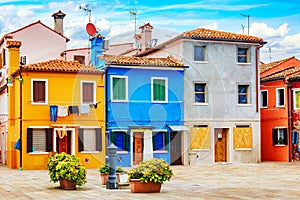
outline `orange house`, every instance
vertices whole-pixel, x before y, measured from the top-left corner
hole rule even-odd
[[[295,108],[294,104],[295,100],[295,92],[297,80],[294,78],[300,70],[300,61],[294,57],[266,64],[261,64],[261,80],[260,78],[261,86],[260,85],[261,93],[261,161],[292,161],[295,157],[295,146],[292,140],[295,129],[293,122],[293,115]]]
[[[71,61],[53,60],[32,64],[19,66],[19,50],[22,42],[17,41],[9,41],[7,44],[9,59],[8,86],[8,138],[7,165],[9,168],[32,169],[45,169],[49,155],[55,152],[59,153],[64,152],[78,156],[83,164],[88,168],[96,168],[105,163],[105,149],[104,106],[104,91],[103,72],[91,66],[82,65],[76,61]]]

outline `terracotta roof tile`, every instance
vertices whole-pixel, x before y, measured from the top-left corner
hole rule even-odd
[[[260,66],[260,73],[264,72],[281,64],[289,60],[294,58],[294,56],[291,57],[277,61],[272,62],[265,64],[261,63]]]
[[[263,43],[263,39],[258,37],[245,35],[243,34],[239,34],[228,32],[221,31],[217,30],[212,30],[203,28],[200,28],[184,32],[183,35],[185,37],[193,38],[206,39],[213,39],[224,40],[237,41],[241,41],[256,42]]]
[[[120,56],[104,55],[106,56],[101,56],[98,58],[103,59],[104,57],[104,59],[107,64],[120,65],[136,65],[153,66],[157,66],[176,67],[183,67],[184,65],[183,63],[177,60],[171,56],[169,56],[166,58],[156,58],[140,57]]]
[[[6,46],[7,48],[16,47],[21,47],[22,46],[22,42],[20,41],[7,41]]]
[[[278,71],[274,73],[269,75],[262,78],[261,77],[261,81],[265,81],[277,79],[284,78],[288,78],[293,77],[297,75],[299,76],[300,70],[300,66],[296,66],[298,67],[292,67],[284,69],[285,70]]]
[[[81,64],[77,61],[73,61],[55,60],[49,60],[49,61],[26,65],[22,66],[22,70],[31,71],[38,71],[57,72],[64,72],[75,73],[79,72],[86,73],[101,73],[101,71],[92,66],[83,65]]]

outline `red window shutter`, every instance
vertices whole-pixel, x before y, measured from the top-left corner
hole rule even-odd
[[[82,94],[83,98],[82,96],[83,100],[83,103],[93,103],[93,98],[94,94],[92,93],[94,93],[93,86],[95,84],[91,83],[83,83],[83,88],[82,86],[83,90]]]
[[[45,83],[46,85],[45,81],[34,81],[33,84],[33,101],[36,102],[45,102],[45,90],[46,88]]]

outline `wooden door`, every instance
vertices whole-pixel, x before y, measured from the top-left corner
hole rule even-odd
[[[170,149],[171,165],[182,165],[182,154],[181,137],[181,132],[173,131],[172,133],[171,131],[170,142]]]
[[[227,162],[227,129],[218,128],[216,129],[215,130],[215,162]]]
[[[134,148],[133,165],[135,165],[139,163],[143,160],[143,133],[141,132],[136,132],[138,133],[134,133],[134,145],[133,143]]]
[[[62,136],[62,135],[58,134],[57,137],[57,152],[60,153],[64,152],[68,154],[71,154],[71,135],[72,131],[66,131],[66,134],[64,134],[63,133],[63,137],[59,137],[61,136]]]

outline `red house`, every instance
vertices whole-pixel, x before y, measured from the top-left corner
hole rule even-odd
[[[293,57],[291,57],[286,59],[266,64],[261,64],[260,80],[261,84],[260,88],[261,90],[261,161],[287,161],[298,160],[296,156],[298,148],[298,130],[300,131],[300,126],[297,130],[298,120],[300,120],[300,115],[298,114],[300,110],[300,61]]]

